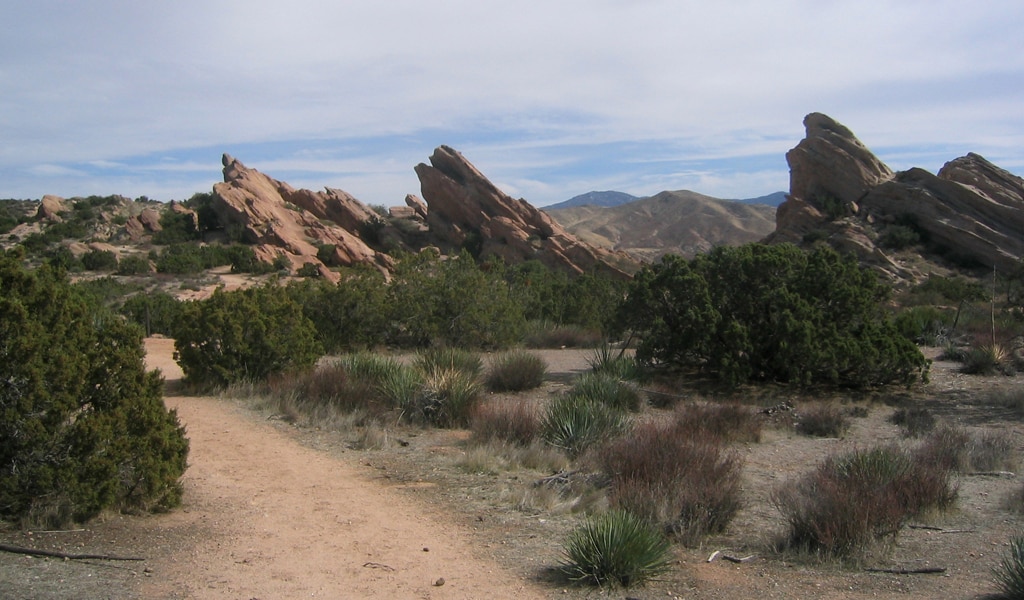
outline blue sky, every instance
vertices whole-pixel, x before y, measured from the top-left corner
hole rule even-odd
[[[935,172],[945,162],[972,151],[1019,175],[1024,167],[1024,2],[977,0],[970,4],[940,0],[859,1],[515,0],[194,1],[158,2],[92,0],[88,2],[0,0],[0,198],[120,194],[165,200],[186,198],[219,182],[223,151],[272,176],[309,189],[341,188],[370,204],[397,205],[420,188],[412,168],[442,143],[457,148],[503,191],[541,207],[592,190],[616,190],[642,195],[684,188],[723,198],[754,197],[789,188],[785,153],[803,137],[803,115],[819,110],[842,122],[895,170],[918,166]]]

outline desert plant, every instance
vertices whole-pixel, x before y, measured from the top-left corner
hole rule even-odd
[[[1010,541],[1009,548],[993,571],[994,578],[1003,598],[1010,600],[1019,600],[1024,599],[1024,536],[1017,536]]]
[[[459,348],[447,347],[440,347],[423,350],[417,353],[414,359],[414,366],[422,372],[428,374],[440,370],[454,370],[464,373],[469,377],[476,378],[482,374],[484,369],[482,359],[478,353]]]
[[[522,343],[529,348],[587,348],[599,346],[601,339],[600,331],[589,330],[577,325],[560,325],[546,321],[531,321],[527,323]]]
[[[593,372],[608,375],[622,380],[633,381],[642,381],[645,375],[642,368],[631,354],[626,354],[623,350],[613,348],[606,343],[597,347],[588,359],[588,364]]]
[[[936,419],[930,410],[924,407],[918,407],[914,408],[899,408],[889,418],[890,422],[903,428],[907,437],[921,437],[934,429],[936,423]]]
[[[411,406],[405,407],[415,419],[439,427],[450,427],[466,425],[481,394],[481,385],[475,376],[456,368],[437,368],[424,375],[423,384],[415,397]]]
[[[920,461],[935,465],[947,470],[961,472],[969,469],[970,459],[969,453],[971,441],[971,437],[963,428],[945,425],[934,428],[917,447],[914,451]]]
[[[723,439],[706,430],[688,430],[678,422],[648,422],[636,426],[629,433],[604,446],[598,453],[602,470],[610,479],[609,499],[613,507],[625,510],[674,533],[686,544],[695,543],[707,534],[723,532],[741,507],[741,460],[736,454],[725,450]]]
[[[674,412],[675,427],[680,434],[688,437],[699,432],[705,432],[727,442],[737,441],[742,442],[759,442],[761,438],[762,421],[751,409],[736,402],[729,403],[691,403],[681,404]]]
[[[568,394],[570,396],[605,405],[617,410],[628,410],[635,411],[639,409],[643,398],[636,384],[621,379],[617,376],[601,372],[588,372],[578,376]]]
[[[597,441],[610,437],[622,429],[624,422],[624,417],[622,411],[602,402],[582,396],[564,394],[554,399],[543,414],[541,422],[541,437],[550,444],[563,450],[571,457],[575,458]]]
[[[799,419],[796,430],[802,434],[814,437],[841,437],[849,428],[850,424],[849,419],[839,407],[833,404],[818,404],[809,408],[803,409],[799,412]]]
[[[612,511],[589,519],[569,535],[564,545],[564,561],[562,567],[567,576],[576,581],[600,585],[614,584],[626,587],[642,583],[667,571],[669,567],[670,544],[662,534],[639,518],[624,511]]]
[[[400,364],[397,369],[385,372],[377,383],[377,391],[391,406],[400,407],[409,407],[414,406],[415,400],[423,385],[423,375],[415,368]]]
[[[924,461],[895,446],[883,446],[830,456],[811,473],[776,489],[772,495],[772,502],[780,510],[788,524],[787,544],[826,556],[842,556],[851,554],[873,541],[896,535],[908,519],[930,508],[948,508],[956,499],[956,490],[950,481],[949,471],[937,464]]]
[[[497,399],[477,404],[470,417],[470,428],[475,442],[481,443],[493,440],[499,440],[525,446],[531,444],[538,436],[540,428],[540,415],[533,404],[513,399]]]
[[[162,399],[163,382],[159,373],[145,370],[141,330],[91,301],[68,283],[64,275],[44,266],[30,272],[22,266],[23,254],[17,251],[0,252],[0,437],[0,518],[57,528],[71,521],[87,520],[105,509],[145,509],[176,506],[182,497],[179,480],[186,467],[188,441],[175,413],[166,408]]]
[[[990,375],[1005,371],[1009,365],[1009,353],[1004,346],[997,344],[981,344],[966,351],[961,369],[965,374],[984,375]]]
[[[510,391],[515,392],[537,388],[543,384],[547,369],[546,363],[539,355],[521,350],[511,350],[497,355],[491,362],[486,378],[486,383],[489,390],[496,392]]]
[[[198,386],[218,387],[243,379],[261,380],[284,371],[309,369],[320,356],[321,347],[316,340],[312,323],[302,315],[301,307],[273,286],[261,287],[226,292],[219,289],[207,300],[185,303],[181,320],[175,327],[175,358],[181,366],[188,382]]]

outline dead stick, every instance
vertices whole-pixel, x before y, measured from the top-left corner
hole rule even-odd
[[[143,561],[147,559],[136,557],[123,557],[111,555],[97,554],[70,554],[62,552],[27,548],[2,544],[0,544],[0,551],[36,556],[41,556],[59,558],[71,560],[86,560],[90,559],[97,560],[136,561]]]
[[[750,555],[745,557],[739,558],[728,555],[722,554],[722,558],[727,561],[738,564],[746,562],[755,558],[755,555]]]
[[[890,573],[896,575],[918,575],[936,573],[942,573],[946,572],[946,567],[942,566],[928,566],[921,568],[865,568],[864,570],[870,573]]]

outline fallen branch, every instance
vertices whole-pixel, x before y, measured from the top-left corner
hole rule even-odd
[[[966,533],[972,533],[976,530],[970,529],[944,529],[940,527],[921,525],[908,525],[908,528],[913,529],[935,531],[943,534]]]
[[[364,568],[371,568],[380,569],[385,571],[392,572],[396,570],[394,568],[385,564],[373,562],[368,562],[363,565]]]
[[[709,563],[720,557],[724,560],[737,564],[746,562],[754,559],[757,555],[751,555],[740,558],[725,554],[720,551],[716,550],[708,558],[706,562]]]
[[[943,567],[927,567],[923,568],[908,569],[904,568],[866,568],[865,571],[869,572],[904,575],[913,574],[940,574],[944,573],[948,570]]]
[[[62,552],[27,548],[2,544],[0,544],[0,551],[35,556],[40,556],[58,558],[69,560],[102,560],[125,561],[143,561],[147,559],[138,557],[124,557],[112,555],[100,554],[71,554]]]
[[[1008,477],[1010,478],[1015,477],[1015,473],[1007,471],[978,471],[974,472],[965,473],[965,475],[971,476],[994,477]]]

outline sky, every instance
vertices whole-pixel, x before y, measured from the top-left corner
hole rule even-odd
[[[615,190],[643,196],[684,188],[720,198],[751,198],[789,189],[785,153],[804,137],[803,116],[822,111],[845,125],[895,171],[917,166],[935,172],[947,161],[973,151],[1015,174],[1024,174],[1024,5],[1016,0],[857,0],[702,0],[465,0],[111,1],[0,0],[0,199],[118,194],[167,201],[210,190],[221,179],[222,152],[296,188],[341,188],[368,204],[394,206],[421,190],[413,169],[442,144],[457,149],[504,192],[542,207],[593,190]]]

